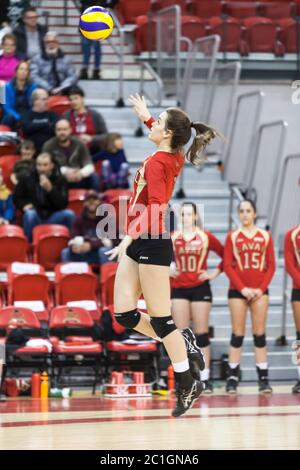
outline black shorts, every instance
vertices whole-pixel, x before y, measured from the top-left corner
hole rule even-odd
[[[172,288],[171,299],[183,299],[187,300],[191,302],[212,302],[212,293],[210,285],[208,281],[198,286],[187,288]]]
[[[166,266],[170,266],[173,258],[173,246],[171,238],[162,238],[161,234],[159,239],[145,239],[139,238],[135,240],[131,243],[127,249],[126,253],[129,257],[135,261],[140,264],[144,264]]]
[[[242,295],[240,291],[232,289],[229,289],[228,294],[228,299],[232,298],[243,299],[247,300],[245,296]],[[268,289],[262,294],[265,295],[269,295],[269,291]]]
[[[291,300],[292,302],[296,301],[300,302],[300,289],[292,289],[292,293]]]

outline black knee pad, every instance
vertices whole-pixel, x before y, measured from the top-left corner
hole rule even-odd
[[[261,335],[253,335],[254,342],[254,346],[257,348],[264,348],[266,345],[266,339],[265,334]]]
[[[173,320],[172,316],[169,316],[165,317],[151,317],[151,325],[153,328],[158,337],[162,339],[177,329],[177,328]]]
[[[296,334],[296,338],[299,342],[300,340],[300,331],[297,331]]]
[[[140,320],[141,316],[140,312],[135,309],[130,311],[121,313],[116,313],[114,314],[115,318],[118,323],[126,328],[130,329],[134,329],[138,324]]]
[[[201,348],[202,348],[206,347],[210,345],[210,341],[209,334],[207,333],[202,334],[196,335],[196,344]]]
[[[230,345],[235,348],[239,348],[242,347],[243,342],[244,338],[244,336],[238,336],[234,334],[232,334],[231,339]]]

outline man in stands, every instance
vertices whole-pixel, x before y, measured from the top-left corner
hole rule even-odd
[[[31,77],[33,81],[53,95],[66,94],[70,88],[77,82],[77,78],[75,69],[69,57],[61,50],[57,33],[53,31],[48,31],[44,37],[44,42],[45,52],[40,55],[35,55],[31,62]]]
[[[70,89],[69,94],[69,98],[71,103],[72,109],[64,114],[64,116],[71,124],[72,130],[72,134],[76,136],[79,140],[88,146],[92,154],[99,151],[99,147],[102,146],[107,134],[107,127],[102,115],[93,109],[88,108],[85,104],[84,92],[80,87],[76,86]]]
[[[22,17],[22,22],[15,28],[14,33],[16,37],[17,41],[17,54],[20,58],[25,59],[32,59],[36,55],[40,55],[45,52],[43,38],[47,32],[47,28],[45,26],[38,24],[38,15],[37,10],[33,7],[29,7],[24,10]]]
[[[97,209],[101,202],[99,195],[95,191],[91,190],[86,195],[82,212],[80,216],[76,217],[72,232],[73,238],[70,242],[70,246],[62,251],[61,258],[62,262],[85,262],[93,264],[103,264],[109,261],[105,253],[105,252],[118,243],[107,238],[98,238],[96,230],[99,219],[97,215]]]
[[[49,97],[47,91],[40,89],[35,89],[31,95],[32,109],[26,113],[21,120],[20,126],[26,139],[33,141],[37,152],[40,152],[45,142],[55,135],[55,124],[57,120],[57,114],[48,110],[48,99]]]
[[[94,172],[94,166],[92,162],[91,157],[87,148],[78,138],[72,136],[72,131],[70,123],[65,119],[60,119],[56,124],[55,132],[56,136],[49,140],[43,147],[43,151],[46,152],[51,153],[60,167],[61,172],[65,177],[69,184],[69,188],[78,188],[99,190],[99,178]]]
[[[32,242],[32,231],[35,226],[42,224],[58,224],[65,225],[71,230],[73,223],[75,217],[73,211],[66,209],[68,202],[68,192],[67,183],[65,179],[61,174],[53,158],[50,154],[44,152],[37,156],[35,170],[27,177],[18,182],[15,191],[14,199],[16,207],[23,211],[23,221],[24,231],[29,241]]]

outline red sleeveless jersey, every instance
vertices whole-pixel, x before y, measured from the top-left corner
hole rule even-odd
[[[224,251],[224,271],[230,279],[230,289],[241,291],[245,287],[261,289],[264,292],[268,287],[271,281],[275,271],[275,258],[272,238],[269,232],[258,227],[254,236],[250,238],[246,236],[242,229],[233,230],[227,235]]]
[[[168,204],[173,192],[176,180],[185,162],[185,156],[181,153],[172,153],[161,151],[156,151],[153,155],[149,156],[144,162],[142,167],[137,170],[134,181],[133,194],[129,202],[127,214],[127,234],[131,236],[135,239],[144,233],[156,235],[166,232],[164,221],[166,211]],[[152,118],[146,124],[150,129],[154,119]]]
[[[207,269],[207,259],[210,251],[213,251],[223,258],[223,247],[219,240],[214,235],[208,231],[203,231],[198,227],[193,238],[189,240],[186,239],[181,231],[176,231],[172,236],[175,257],[177,269],[180,273],[178,277],[174,278],[171,278],[171,285],[175,288],[184,288],[195,287],[204,283],[199,280],[200,271]],[[222,272],[222,261],[218,267]]]
[[[300,289],[300,224],[299,224],[288,231],[285,236],[284,247],[285,266],[286,270],[291,277],[293,281],[293,289]]]

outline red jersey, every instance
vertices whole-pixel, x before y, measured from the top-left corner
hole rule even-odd
[[[285,234],[284,248],[285,266],[286,270],[291,277],[293,281],[293,289],[300,289],[300,225],[298,225],[290,230]]]
[[[275,271],[275,258],[272,238],[269,232],[258,227],[254,236],[250,238],[246,235],[242,229],[233,230],[227,235],[224,251],[224,256],[223,260],[224,266],[224,271],[230,279],[230,289],[241,291],[245,287],[261,289],[264,292],[268,287],[271,281]]]
[[[185,156],[181,153],[171,153],[163,151],[156,151],[153,155],[149,156],[144,162],[142,167],[137,170],[134,181],[133,194],[129,202],[127,214],[127,233],[135,239],[144,233],[159,234],[166,232],[164,221],[167,206],[173,192],[176,180],[185,162]],[[155,119],[151,118],[145,124],[150,128]]]
[[[214,235],[208,231],[203,231],[199,228],[197,228],[194,237],[189,240],[185,238],[183,233],[179,231],[174,232],[172,237],[177,268],[180,273],[178,277],[174,278],[171,278],[171,285],[175,288],[184,288],[195,287],[204,283],[199,280],[200,270],[207,270],[207,259],[210,251],[213,251],[223,258],[223,247],[219,240]],[[223,267],[221,262],[218,267],[222,271]]]

